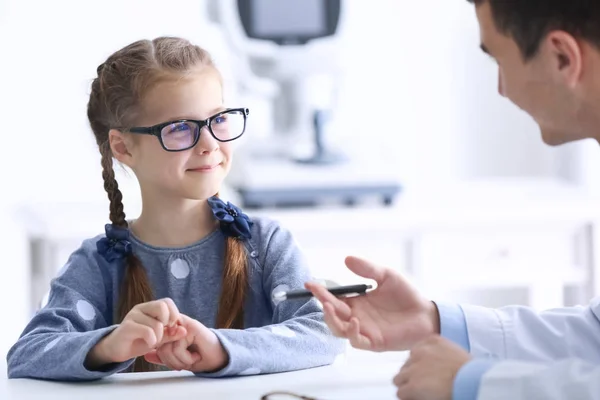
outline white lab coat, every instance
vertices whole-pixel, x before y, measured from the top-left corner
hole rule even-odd
[[[600,297],[586,307],[577,307],[556,309],[538,313],[527,307],[513,306],[496,309],[462,305],[465,316],[469,338],[471,354],[478,357],[490,357],[502,360],[496,364],[483,376],[480,387],[478,400],[534,400],[539,399],[600,400]]]

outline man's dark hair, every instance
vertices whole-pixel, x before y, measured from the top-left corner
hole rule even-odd
[[[514,39],[518,46],[525,60],[529,60],[537,54],[541,43],[548,33],[555,30],[562,30],[577,38],[585,40],[600,48],[600,0],[466,0],[477,5],[486,3],[490,4],[494,22],[498,31]]]

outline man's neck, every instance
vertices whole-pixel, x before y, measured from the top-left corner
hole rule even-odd
[[[586,115],[587,126],[583,127],[593,134],[593,138],[600,143],[600,51],[595,47],[588,45],[586,51],[590,55],[586,64],[586,68],[591,71],[587,84],[589,92],[588,92],[590,99],[587,106]]]

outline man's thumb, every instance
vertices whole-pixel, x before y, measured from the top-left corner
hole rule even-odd
[[[350,256],[345,259],[346,266],[354,273],[362,277],[375,280],[379,284],[383,279],[385,275],[385,269],[380,267],[375,266],[374,264],[366,260],[356,257]]]

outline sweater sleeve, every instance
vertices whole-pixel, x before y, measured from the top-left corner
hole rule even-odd
[[[201,373],[196,375],[215,377],[237,375],[250,375],[291,371],[333,364],[334,358],[345,351],[345,342],[333,336],[324,321],[322,309],[315,299],[289,300],[281,302],[274,300],[273,294],[282,291],[303,289],[305,282],[311,279],[310,273],[303,256],[290,232],[276,225],[272,230],[262,254],[263,280],[264,294],[272,304],[273,312],[271,324],[261,327],[242,330],[214,329],[214,331],[229,355],[229,364],[222,370],[208,374]]]
[[[110,302],[110,277],[101,270],[108,263],[97,254],[94,238],[83,242],[82,246],[71,255],[65,265],[51,283],[48,304],[37,312],[25,328],[20,337],[7,354],[8,378],[30,378],[69,381],[95,380],[123,370],[132,364],[133,360],[124,363],[109,365],[101,370],[88,370],[84,364],[88,353],[99,341],[117,326],[108,325],[112,318],[112,312]]]

